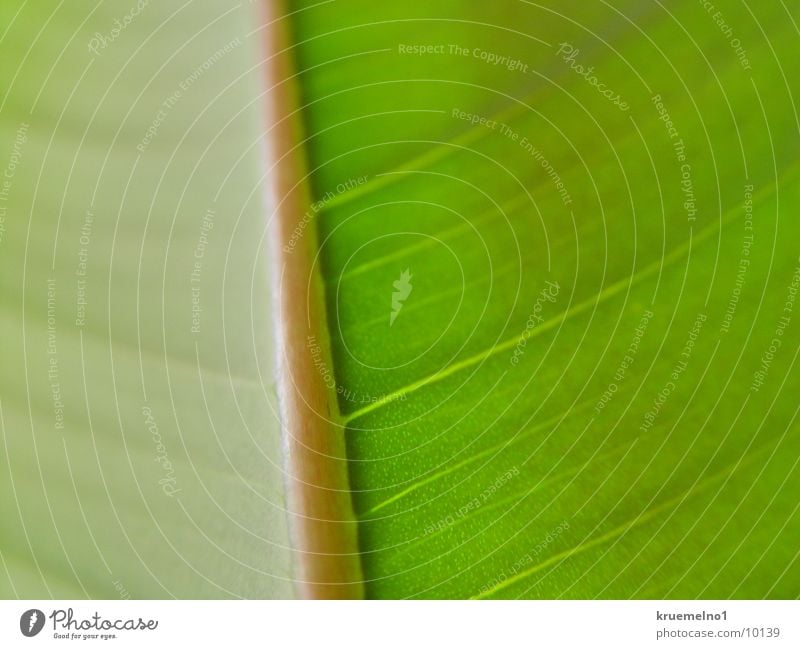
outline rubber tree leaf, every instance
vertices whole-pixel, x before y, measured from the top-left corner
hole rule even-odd
[[[200,2],[56,3],[5,2],[0,9],[0,164],[5,175],[0,198],[0,256],[2,365],[0,371],[0,559],[0,596],[24,598],[165,598],[290,597],[293,593],[275,395],[271,323],[264,247],[265,225],[262,184],[263,85],[256,65],[261,54],[255,7],[205,0]]]
[[[338,399],[345,436],[368,597],[793,598],[800,594],[797,357],[800,341],[798,231],[798,12],[790,3],[715,2],[713,10],[698,2],[429,2],[423,3],[319,2],[291,2],[314,207],[309,218],[317,230],[332,353]]]

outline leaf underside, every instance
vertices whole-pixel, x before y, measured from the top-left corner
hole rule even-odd
[[[112,31],[136,3],[1,3],[0,17],[0,170],[15,161],[9,190],[0,201],[0,273],[2,362],[0,373],[0,598],[183,598],[292,597],[293,590],[284,507],[283,471],[275,409],[264,249],[261,153],[263,88],[255,62],[261,51],[253,6],[214,1],[148,4],[112,39]],[[99,33],[109,42],[88,50]]]

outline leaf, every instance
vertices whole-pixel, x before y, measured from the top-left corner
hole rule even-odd
[[[608,2],[378,3],[321,1],[269,2],[264,10],[209,1],[164,6],[143,1],[121,9],[2,5],[0,131],[0,279],[2,283],[0,401],[1,453],[0,596],[26,598],[354,596],[362,573],[368,598],[798,597],[797,355],[798,223],[797,11],[785,3]],[[351,549],[349,495],[358,521],[360,568]],[[283,47],[287,22],[293,27],[294,48]],[[297,107],[287,99],[295,82],[302,94]]]
[[[0,596],[7,598],[165,598],[290,597],[293,591],[274,386],[261,191],[262,84],[254,65],[260,46],[250,6],[206,1],[190,3],[138,3],[91,6],[5,2],[1,8],[0,161],[6,181],[0,202],[0,253],[2,368],[0,372],[0,516]]]
[[[382,3],[292,2],[295,47],[323,281],[367,596],[381,598],[795,598],[800,584],[798,490],[797,356],[800,338],[796,296],[800,282],[797,88],[798,11],[785,3],[691,2],[468,2]]]

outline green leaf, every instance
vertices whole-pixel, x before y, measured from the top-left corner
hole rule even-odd
[[[268,313],[259,142],[263,130],[257,60],[259,43],[250,6],[208,1],[183,3],[98,4],[5,2],[0,9],[0,88],[0,174],[4,174],[0,207],[0,253],[2,368],[0,372],[0,598],[163,598],[290,597],[292,589]]]
[[[294,0],[282,21],[265,20],[253,4],[141,2],[112,8],[6,2],[0,9],[0,254],[2,366],[0,373],[0,564],[0,597],[281,597],[358,592],[347,530],[350,506],[338,480],[349,477],[366,596],[450,598],[792,598],[800,596],[798,386],[800,255],[796,210],[800,202],[797,9],[783,2],[528,1],[391,3]],[[294,280],[313,265],[309,293],[272,301],[277,256],[268,232],[282,206],[263,203],[289,178],[261,160],[262,141],[310,165],[291,188],[294,209],[312,189],[307,212],[290,214]],[[299,112],[287,120],[263,120],[295,82],[300,91]],[[307,420],[286,418],[286,403],[312,383]],[[304,306],[324,300],[327,317],[293,320]],[[298,75],[277,81],[269,75],[290,54]],[[281,46],[289,22],[294,38],[290,53]],[[277,394],[285,415],[279,436]]]
[[[367,597],[794,598],[800,594],[798,381],[800,253],[797,88],[798,11],[785,3],[697,2],[470,2],[382,3],[292,2],[297,61],[321,259],[340,412],[343,418]]]

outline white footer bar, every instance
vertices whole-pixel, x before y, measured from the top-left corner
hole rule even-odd
[[[521,647],[681,647],[800,647],[800,603],[793,601],[487,601],[315,602],[259,601],[126,601],[0,601],[0,647],[88,646],[170,648],[199,645],[235,649],[249,647],[373,649]]]

